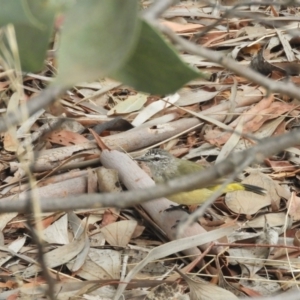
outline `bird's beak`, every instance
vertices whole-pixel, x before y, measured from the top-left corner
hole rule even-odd
[[[143,152],[143,154],[135,158],[133,158],[137,161],[145,161],[143,162],[151,161],[153,160],[153,156],[151,155],[145,155]]]
[[[134,159],[137,161],[149,161],[150,159],[144,156],[145,157],[140,157]]]

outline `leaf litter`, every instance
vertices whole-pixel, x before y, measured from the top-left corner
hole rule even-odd
[[[40,234],[44,248],[44,257],[48,270],[55,281],[58,298],[81,296],[91,300],[97,297],[113,298],[115,293],[127,295],[139,288],[148,288],[146,299],[173,299],[183,294],[192,299],[218,299],[229,293],[227,298],[236,299],[234,295],[273,295],[299,283],[294,279],[299,265],[296,259],[299,255],[299,178],[298,171],[300,150],[296,147],[265,160],[261,165],[251,166],[240,178],[245,183],[256,184],[268,190],[266,197],[238,191],[219,198],[200,222],[210,234],[209,242],[215,242],[222,237],[227,241],[227,255],[222,247],[205,254],[193,270],[194,279],[182,274],[189,287],[182,281],[177,284],[168,281],[176,269],[188,263],[182,251],[195,244],[184,245],[180,240],[167,242],[162,234],[166,229],[150,222],[141,226],[145,217],[137,216],[135,208],[117,210],[112,207],[82,210],[56,215],[43,214],[32,223],[37,229],[41,223],[43,229]],[[98,81],[79,84],[61,98],[59,110],[53,107],[39,113],[19,127],[2,134],[3,142],[1,165],[1,200],[14,201],[21,192],[28,189],[28,179],[25,175],[24,141],[29,138],[38,155],[35,165],[36,188],[41,196],[50,198],[80,194],[95,190],[92,178],[83,170],[100,167],[98,145],[87,130],[114,120],[118,116],[122,121],[117,129],[106,125],[99,133],[101,139],[108,148],[133,152],[157,145],[184,159],[203,159],[209,163],[226,158],[229,153],[250,147],[260,139],[293,129],[290,124],[297,127],[300,109],[296,101],[274,94],[267,95],[262,88],[225,70],[219,65],[189,54],[181,53],[182,58],[192,66],[212,76],[210,81],[194,80],[173,95],[145,95],[110,79],[105,78]],[[266,21],[281,12],[279,7],[256,6],[254,10],[264,16],[254,23],[251,18],[224,19],[205,34],[198,34],[220,18],[222,11],[194,1],[182,1],[164,13],[162,23],[181,35],[202,45],[220,51],[234,58],[242,65],[247,65],[275,80],[289,80],[297,84],[299,80],[298,42],[286,32],[298,27],[298,22],[289,19],[289,14],[299,16],[298,8],[288,6],[280,28],[270,28]],[[26,297],[33,294],[43,296],[46,287],[38,261],[38,254],[25,221],[28,216],[13,214],[1,214],[0,258],[3,278],[0,288],[0,297]],[[22,85],[22,94],[12,93],[8,80],[1,83],[1,91],[10,105],[1,107],[1,112],[6,115],[16,108],[21,95],[30,98],[34,95],[27,84]],[[65,128],[60,125],[51,132],[43,131],[48,120],[59,120],[62,113],[74,123]],[[25,79],[39,89],[44,87],[34,74]],[[119,191],[123,183],[114,179],[115,186],[106,189],[112,192]],[[239,230],[221,228],[230,221],[239,226]],[[238,239],[229,239],[232,233],[241,235]],[[112,100],[118,98],[117,104],[112,107]],[[251,16],[249,6],[244,10]]]

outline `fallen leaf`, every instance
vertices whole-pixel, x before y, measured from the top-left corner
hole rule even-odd
[[[59,145],[70,146],[83,143],[89,142],[90,141],[80,134],[75,132],[64,130],[60,130],[58,131],[53,131],[47,136],[47,140],[51,142]]]
[[[183,296],[182,286],[181,288],[176,282],[174,284],[170,285],[168,285],[165,283],[159,285],[150,290],[146,297],[145,296],[144,300],[169,300],[182,299],[179,297]]]
[[[105,238],[109,244],[113,246],[126,247],[130,241],[131,237],[134,232],[137,225],[137,222],[134,220],[124,220],[107,225],[101,229],[102,232]]]
[[[197,29],[203,28],[203,25],[199,24],[192,24],[188,23],[186,24],[182,24],[174,22],[168,21],[162,21],[161,23],[166,26],[173,30],[174,32],[181,33],[193,32],[199,30]]]
[[[51,251],[44,254],[44,259],[46,263],[47,267],[52,268],[62,265],[68,262],[78,254],[81,252],[85,244],[86,237],[86,233],[84,231],[79,238],[68,244],[57,248]],[[27,278],[33,276],[37,273],[41,271],[41,269],[39,265],[33,265],[27,267],[23,273],[23,278]]]
[[[136,127],[142,124],[147,120],[157,113],[166,108],[170,106],[178,101],[180,97],[178,93],[171,95],[160,100],[154,102],[149,105],[142,110],[136,117],[132,122],[132,125]]]
[[[300,219],[300,197],[296,196],[297,195],[293,192],[287,204],[287,207],[289,207],[289,214],[293,219],[293,221],[299,221]]]
[[[107,114],[109,116],[119,114],[124,114],[136,111],[142,108],[147,101],[148,96],[147,94],[139,93],[138,94],[130,96],[125,100],[123,101],[121,101],[110,110]]]
[[[224,300],[222,299],[231,300],[238,300],[238,298],[231,292],[212,284],[201,280],[200,282],[200,279],[195,279],[195,276],[193,279],[189,276],[184,274],[179,270],[177,268],[176,272],[177,271],[187,283],[189,285],[190,291],[190,298],[193,300],[201,299],[210,300]]]
[[[225,202],[229,209],[235,213],[238,214],[252,215],[256,213],[261,209],[274,203],[279,207],[280,205],[280,197],[278,194],[278,190],[281,188],[277,182],[272,180],[270,177],[260,172],[257,171],[252,173],[242,182],[247,184],[256,185],[263,188],[267,191],[266,195],[258,195],[254,193],[243,191],[238,191],[227,193],[225,198]]]
[[[45,229],[41,232],[41,236],[43,240],[50,244],[52,243],[57,244],[67,244],[69,243],[68,230],[68,218],[66,214]]]

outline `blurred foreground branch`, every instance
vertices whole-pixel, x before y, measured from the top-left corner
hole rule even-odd
[[[187,52],[198,56],[203,57],[212,62],[216,63],[233,72],[257,84],[266,88],[270,92],[276,92],[287,95],[293,98],[300,100],[300,89],[296,85],[289,81],[278,81],[272,80],[249,68],[241,65],[231,58],[215,51],[210,50],[195,44],[181,37],[176,34],[170,29],[162,25],[157,22],[151,22],[151,24],[167,35],[174,43],[180,47],[180,49]]]
[[[285,149],[300,144],[300,130],[294,130],[290,132],[276,137],[266,138],[257,145],[245,151],[237,153],[233,153],[225,160],[208,169],[203,172],[194,173],[169,182],[165,184],[141,190],[130,191],[119,194],[86,194],[78,196],[66,197],[62,202],[62,198],[50,199],[40,199],[41,211],[61,211],[79,209],[105,207],[105,206],[116,207],[128,207],[154,199],[183,191],[192,190],[196,188],[202,188],[210,184],[219,178],[224,177],[234,171],[238,166],[244,162],[245,158],[249,159],[249,163],[260,162],[266,157],[268,157]],[[0,212],[25,212],[29,195],[19,200],[0,201]],[[132,162],[133,166],[136,163]],[[126,155],[121,153],[119,155]]]
[[[49,86],[44,90],[40,92],[37,96],[32,98],[27,104],[24,104],[26,109],[20,108],[13,113],[7,115],[0,118],[0,132],[4,132],[11,126],[21,123],[31,116],[39,110],[46,107],[57,99],[61,95],[68,89],[60,87],[54,86]],[[24,117],[24,111],[27,111],[27,115]]]

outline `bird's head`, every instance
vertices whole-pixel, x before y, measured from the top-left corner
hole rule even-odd
[[[167,172],[171,171],[173,166],[176,166],[176,158],[170,154],[166,151],[161,149],[152,149],[147,152],[141,157],[136,159],[136,160],[144,162],[150,169],[153,177],[161,181],[163,177],[166,177],[166,172]]]

